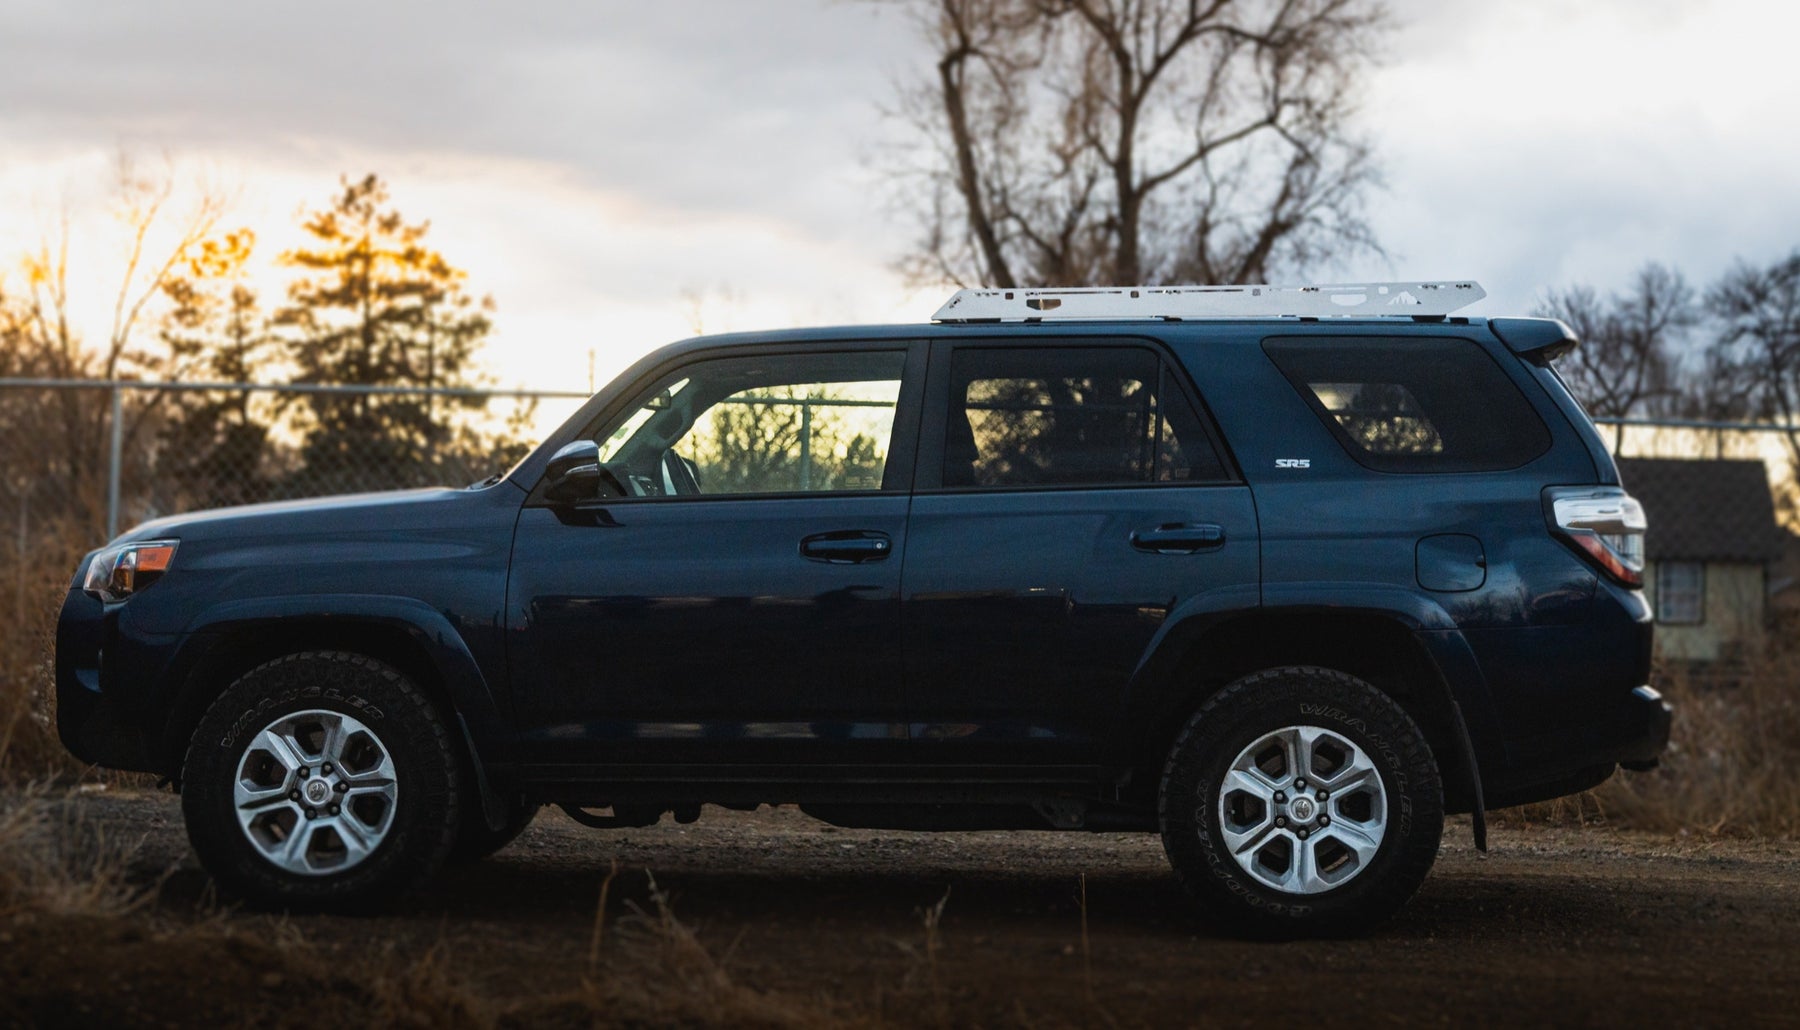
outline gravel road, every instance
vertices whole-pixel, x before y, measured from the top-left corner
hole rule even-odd
[[[608,890],[608,926],[633,907],[653,910],[650,875],[676,914],[736,984],[802,1000],[853,1021],[906,1025],[1324,1026],[1401,1025],[1800,1026],[1800,851],[1793,844],[1668,838],[1598,829],[1506,828],[1494,832],[1490,854],[1474,852],[1465,821],[1451,825],[1434,873],[1412,903],[1370,938],[1350,941],[1250,944],[1217,936],[1180,895],[1154,836],[971,832],[934,834],[833,829],[785,808],[741,814],[708,807],[697,824],[593,832],[548,809],[513,847],[484,862],[451,870],[382,918],[284,917],[213,909],[206,878],[188,853],[176,799],[157,793],[105,792],[68,802],[112,841],[139,841],[130,877],[158,889],[154,918],[219,923],[246,937],[300,936],[312,950],[348,964],[434,957],[458,986],[501,1006],[578,987],[591,971],[597,897],[616,859],[620,872]],[[78,946],[31,949],[31,969],[81,959]]]

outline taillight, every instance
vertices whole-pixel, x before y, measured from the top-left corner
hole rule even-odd
[[[1616,488],[1575,488],[1550,490],[1553,527],[1557,534],[1591,562],[1621,584],[1634,588],[1642,586],[1647,522],[1641,503]]]

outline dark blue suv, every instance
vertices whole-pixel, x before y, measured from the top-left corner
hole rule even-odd
[[[1446,812],[1473,812],[1479,845],[1484,809],[1565,795],[1655,761],[1667,742],[1669,709],[1649,686],[1651,616],[1640,589],[1644,516],[1551,363],[1577,343],[1558,321],[1454,318],[1419,284],[1391,292],[1402,316],[1341,314],[1316,290],[964,291],[929,324],[700,337],[640,360],[509,473],[473,487],[345,497],[198,513],[143,524],[83,561],[60,616],[56,668],[61,736],[84,761],[164,775],[180,788],[192,845],[223,888],[273,906],[355,908],[386,900],[449,861],[496,851],[546,803],[599,828],[695,819],[701,807],[791,803],[840,826],[1159,831],[1177,876],[1222,925],[1257,936],[1355,932],[1400,907],[1430,870]]]

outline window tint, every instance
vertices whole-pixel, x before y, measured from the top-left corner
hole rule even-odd
[[[953,354],[942,485],[994,487],[1133,484],[1161,481],[1200,481],[1221,479],[1224,471],[1192,405],[1164,379],[1163,365],[1155,353],[1135,346],[1098,348],[958,348]]]
[[[602,458],[635,496],[674,496],[875,490],[882,489],[905,357],[901,351],[714,359],[689,365],[651,386],[622,416],[595,431]]]
[[[1489,471],[1519,467],[1544,453],[1551,444],[1550,432],[1514,384],[1477,343],[1458,339],[1311,338],[1266,340],[1264,351],[1316,410],[1349,453],[1366,467],[1385,472],[1454,472]]]
[[[1228,478],[1224,465],[1212,443],[1195,408],[1185,393],[1172,381],[1173,371],[1165,364],[1162,369],[1162,388],[1158,396],[1160,420],[1157,429],[1157,457],[1153,475],[1158,482],[1181,481],[1219,481]]]

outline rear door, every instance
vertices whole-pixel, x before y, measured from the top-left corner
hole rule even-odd
[[[921,436],[920,471],[909,525],[904,577],[907,694],[915,759],[936,763],[1082,766],[1096,761],[1133,673],[1165,619],[1187,604],[1248,608],[1258,603],[1258,527],[1250,492],[1228,465],[1189,383],[1157,345],[1143,341],[1084,338],[1063,343],[976,341],[934,344]]]

